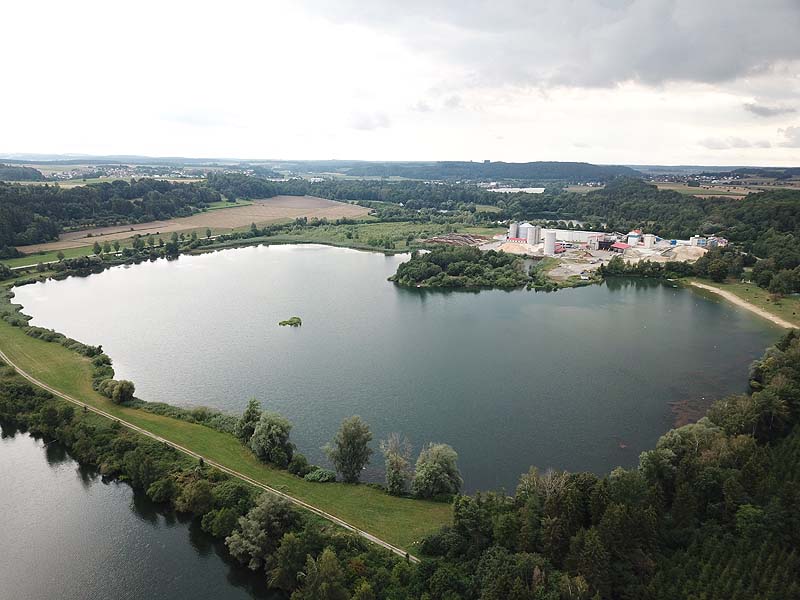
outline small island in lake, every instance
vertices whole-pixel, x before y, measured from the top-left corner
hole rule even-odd
[[[410,260],[399,265],[396,273],[388,279],[401,286],[450,288],[459,287],[471,288],[486,287],[511,288],[523,286],[529,281],[521,258],[501,251],[493,251],[483,252],[474,247],[452,246],[441,246],[428,253],[413,253]]]
[[[298,327],[302,325],[302,321],[300,317],[294,316],[290,318],[279,322],[279,326],[285,326]]]

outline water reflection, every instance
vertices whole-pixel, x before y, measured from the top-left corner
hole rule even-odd
[[[95,469],[77,464],[64,447],[57,442],[46,442],[21,432],[12,423],[0,422],[0,472],[3,478],[0,530],[4,532],[4,555],[0,563],[0,598],[68,598],[149,600],[156,597],[199,600],[277,599],[285,597],[266,588],[266,574],[250,572],[227,555],[224,544],[202,531],[198,520],[174,512],[152,502],[141,492],[134,492],[128,485],[101,477]]]

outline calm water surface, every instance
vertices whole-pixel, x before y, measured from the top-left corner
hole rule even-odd
[[[671,402],[703,403],[746,388],[747,365],[778,337],[780,330],[741,309],[659,283],[626,280],[550,294],[516,291],[446,292],[399,289],[385,279],[407,258],[313,245],[250,247],[108,270],[100,274],[20,287],[15,292],[34,324],[55,329],[83,342],[102,345],[113,359],[118,378],[134,380],[139,398],[187,406],[204,405],[239,413],[253,395],[294,422],[293,440],[312,461],[325,463],[321,449],[346,415],[359,414],[370,423],[377,439],[392,431],[404,432],[417,447],[428,441],[443,441],[457,448],[467,490],[515,486],[518,476],[532,466],[604,472],[618,465],[630,466],[675,422]],[[297,314],[304,320],[301,328],[278,327],[278,321]],[[366,477],[380,480],[382,462],[376,455]]]
[[[194,521],[179,520],[174,514],[161,512],[142,494],[136,494],[125,484],[105,481],[92,471],[81,467],[57,444],[47,444],[26,434],[16,433],[0,424],[0,526],[2,545],[0,557],[0,598],[19,600],[63,599],[103,599],[149,600],[153,598],[227,600],[270,598],[261,579],[228,560],[219,544],[209,539]]]

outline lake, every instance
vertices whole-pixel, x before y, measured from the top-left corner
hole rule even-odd
[[[58,443],[47,444],[26,434],[17,433],[0,423],[0,529],[3,533],[0,567],[0,597],[18,600],[56,599],[60,598],[148,600],[154,598],[226,600],[279,597],[267,593],[263,574],[256,575],[231,561],[220,544],[203,533],[197,522],[177,517],[174,513],[161,511],[141,493],[136,493],[126,484],[105,481],[92,470],[79,466]]]
[[[675,406],[702,408],[715,398],[747,390],[747,365],[777,339],[781,330],[748,312],[682,288],[651,281],[620,280],[547,294],[522,290],[463,292],[400,289],[386,280],[407,257],[315,245],[279,245],[242,248],[111,269],[95,275],[17,287],[15,298],[38,326],[53,328],[85,343],[100,344],[113,359],[117,377],[134,380],[138,398],[187,406],[206,405],[239,414],[251,396],[292,420],[294,443],[314,462],[326,464],[321,450],[345,416],[360,414],[373,428],[376,452],[364,478],[381,480],[382,464],[376,441],[393,430],[406,434],[418,450],[427,441],[447,442],[457,450],[466,490],[514,488],[519,475],[530,467],[606,472],[616,466],[632,466],[676,420]],[[300,328],[280,327],[277,322],[295,315],[303,319]]]

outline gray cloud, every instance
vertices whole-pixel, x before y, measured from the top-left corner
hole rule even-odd
[[[768,0],[733,3],[728,0],[590,0],[568,3],[561,0],[373,0],[367,4],[358,0],[304,0],[313,11],[337,22],[362,24],[395,35],[417,50],[439,55],[463,71],[462,76],[474,85],[516,84],[521,85],[565,85],[586,87],[609,86],[628,81],[656,84],[671,81],[721,82],[770,71],[786,62],[800,60],[800,3],[796,0]]]
[[[350,120],[350,126],[355,129],[368,131],[382,128],[386,128],[390,126],[391,122],[388,116],[382,112],[358,112],[351,115]]]
[[[792,107],[763,105],[754,103],[747,103],[743,105],[746,110],[760,117],[770,117],[788,114],[796,112],[796,109]]]
[[[460,107],[462,101],[460,95],[452,95],[445,99],[444,104],[445,109],[455,109]]]
[[[785,139],[779,145],[783,147],[796,148],[800,148],[800,126],[791,126],[783,129],[779,129],[779,133],[783,135]]]
[[[760,141],[751,141],[737,137],[729,137],[725,138],[709,138],[699,141],[700,146],[713,150],[723,150],[749,148],[767,148],[771,147],[770,142],[764,140]]]

